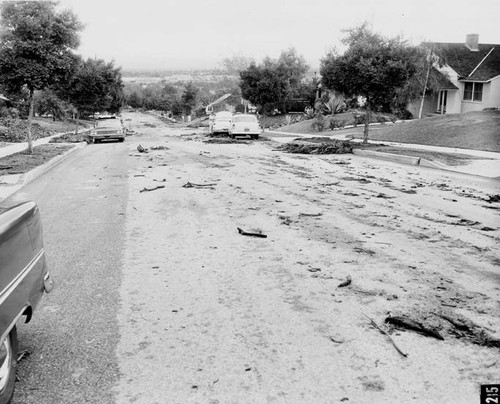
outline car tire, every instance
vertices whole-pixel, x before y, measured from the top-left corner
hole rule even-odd
[[[18,344],[16,327],[14,326],[0,347],[0,403],[5,403],[7,404],[11,402],[14,392],[16,378],[17,366]]]
[[[119,141],[120,142],[124,142],[125,139],[124,138],[120,138]]]
[[[100,142],[100,140],[96,139],[94,139],[94,144],[96,144]]]

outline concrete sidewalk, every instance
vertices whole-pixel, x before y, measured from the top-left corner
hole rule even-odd
[[[8,156],[26,150],[28,146],[28,142],[23,142],[21,143],[12,143],[6,146],[0,146],[0,158]],[[48,143],[54,138],[62,136],[68,134],[73,134],[74,131],[59,133],[46,137],[34,140],[33,143],[33,147]],[[83,134],[90,131],[90,129],[83,129],[79,133]]]
[[[500,153],[467,149],[423,145],[417,144],[376,141],[369,141],[369,143],[380,144],[407,149],[436,152],[441,153],[467,156],[471,156],[474,159],[469,160],[467,164],[458,166],[452,166],[422,158],[367,150],[359,151],[358,155],[365,157],[377,158],[405,164],[416,165],[420,165],[437,169],[497,179],[500,179]],[[270,134],[273,140],[285,143],[289,141],[293,138],[306,138],[321,137],[322,133],[314,134],[300,134],[287,132],[269,131],[265,131],[264,134]],[[323,136],[330,138],[342,140],[349,140],[355,142],[361,142],[361,139],[351,139],[348,133]]]
[[[74,147],[62,154],[55,157],[43,165],[35,168],[23,174],[1,175],[0,171],[0,202],[19,190],[27,184],[46,172],[61,162],[72,153],[86,145],[86,143],[74,143]],[[0,147],[0,158],[8,156],[26,150],[28,146],[27,142],[16,143],[6,146]],[[71,132],[67,132],[63,133],[60,133],[33,141],[33,147],[49,143],[52,138],[61,136]],[[80,132],[83,133],[90,130],[84,130]]]

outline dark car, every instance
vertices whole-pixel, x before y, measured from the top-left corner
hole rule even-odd
[[[17,363],[17,349],[18,345],[16,323],[24,315],[26,323],[30,321],[34,311],[44,293],[52,290],[53,284],[46,265],[40,214],[35,202],[26,202],[7,209],[0,207],[0,403],[9,403],[14,393]]]
[[[94,143],[98,143],[104,140],[117,140],[122,143],[125,139],[125,134],[122,123],[120,119],[106,119],[102,120],[96,121],[96,125],[92,132],[90,136],[93,142]]]

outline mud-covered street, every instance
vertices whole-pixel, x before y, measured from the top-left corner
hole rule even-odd
[[[500,367],[499,341],[500,277],[499,269],[500,203],[490,197],[500,194],[498,181],[344,155],[296,155],[276,151],[277,143],[267,139],[233,144],[207,143],[202,129],[173,128],[149,115],[123,114],[136,134],[126,138],[129,151],[129,191],[126,214],[126,232],[118,317],[120,339],[116,350],[121,379],[114,390],[118,402],[153,403],[173,402],[228,403],[236,402],[353,403],[375,402],[468,403],[478,401],[480,384],[494,383]],[[267,238],[239,234],[238,229],[263,235]],[[136,150],[140,143],[148,153]]]

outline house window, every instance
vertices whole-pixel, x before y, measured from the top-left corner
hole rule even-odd
[[[482,101],[483,85],[483,83],[469,82],[465,82],[464,85],[464,91],[463,100],[468,101],[475,101],[479,102]]]

